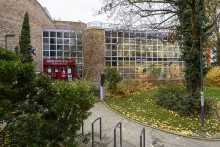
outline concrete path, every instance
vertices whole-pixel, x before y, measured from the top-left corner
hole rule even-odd
[[[164,132],[147,126],[139,124],[124,117],[113,111],[106,106],[101,102],[95,104],[94,108],[91,109],[92,114],[88,119],[84,121],[84,129],[85,133],[88,133],[92,131],[92,123],[96,118],[101,117],[102,119],[102,141],[99,140],[99,121],[98,121],[94,124],[95,144],[94,142],[95,147],[114,147],[114,129],[116,125],[120,122],[122,123],[122,146],[125,147],[140,147],[140,135],[143,128],[145,128],[145,130],[146,138],[145,136],[146,147],[220,147],[220,141],[202,140],[189,138],[176,135],[169,133]],[[116,144],[117,147],[120,147],[120,137],[119,133],[120,129],[118,127],[116,130],[117,133]],[[91,147],[93,143],[89,142],[90,143],[86,145],[82,145],[82,147]]]

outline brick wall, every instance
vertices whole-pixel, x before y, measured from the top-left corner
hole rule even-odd
[[[36,69],[37,71],[41,71],[42,67],[42,37],[42,29],[45,28],[56,28],[55,24],[47,14],[44,10],[42,6],[35,0],[0,0],[0,45],[1,47],[5,47],[5,34],[12,33],[13,33],[17,36],[13,37],[9,37],[7,40],[7,44],[9,50],[14,50],[15,46],[18,45],[20,33],[22,25],[24,15],[26,11],[29,13],[29,19],[31,30],[31,43],[34,48],[35,48],[37,56],[33,58],[36,65]]]

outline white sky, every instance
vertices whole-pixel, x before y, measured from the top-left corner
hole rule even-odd
[[[80,21],[85,23],[97,21],[100,21],[104,23],[109,23],[110,21],[106,18],[108,17],[103,15],[101,16],[94,16],[95,12],[95,10],[100,10],[102,4],[101,0],[36,0],[44,7],[46,7],[50,14],[52,18],[57,20],[59,19],[63,21]]]

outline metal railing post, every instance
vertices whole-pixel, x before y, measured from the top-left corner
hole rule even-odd
[[[145,146],[145,128],[143,128],[141,132],[140,139],[140,147],[146,147]],[[143,142],[143,146],[142,145]]]
[[[100,117],[96,119],[95,119],[92,124],[92,147],[94,147],[94,123],[98,120],[100,120],[100,140],[102,139],[102,135],[101,131],[102,133],[102,128],[101,117]]]
[[[84,139],[84,126],[83,117],[82,120],[82,136]]]
[[[123,123],[119,122],[114,129],[114,147],[116,147],[116,130],[118,126],[119,124],[120,126],[120,147],[122,147],[122,124]]]

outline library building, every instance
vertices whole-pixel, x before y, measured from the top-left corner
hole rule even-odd
[[[55,80],[60,80],[71,81],[78,78],[78,79],[85,78],[93,82],[98,82],[106,67],[109,66],[118,70],[123,79],[133,79],[138,77],[139,75],[149,73],[157,70],[158,78],[162,79],[173,69],[179,71],[178,75],[172,75],[172,78],[179,79],[183,77],[184,62],[181,58],[181,53],[178,42],[173,39],[174,33],[173,31],[162,32],[158,31],[152,31],[140,29],[124,28],[120,25],[110,24],[99,22],[92,22],[86,23],[78,21],[78,22],[55,20],[53,20],[46,8],[41,6],[36,0],[21,0],[17,1],[11,0],[2,0],[0,3],[1,14],[0,12],[0,46],[5,48],[6,40],[7,38],[7,50],[13,50],[18,43],[23,19],[25,12],[28,12],[31,31],[31,44],[35,51],[36,55],[33,55],[36,72],[39,73],[43,72]],[[13,37],[7,34],[14,34]]]

